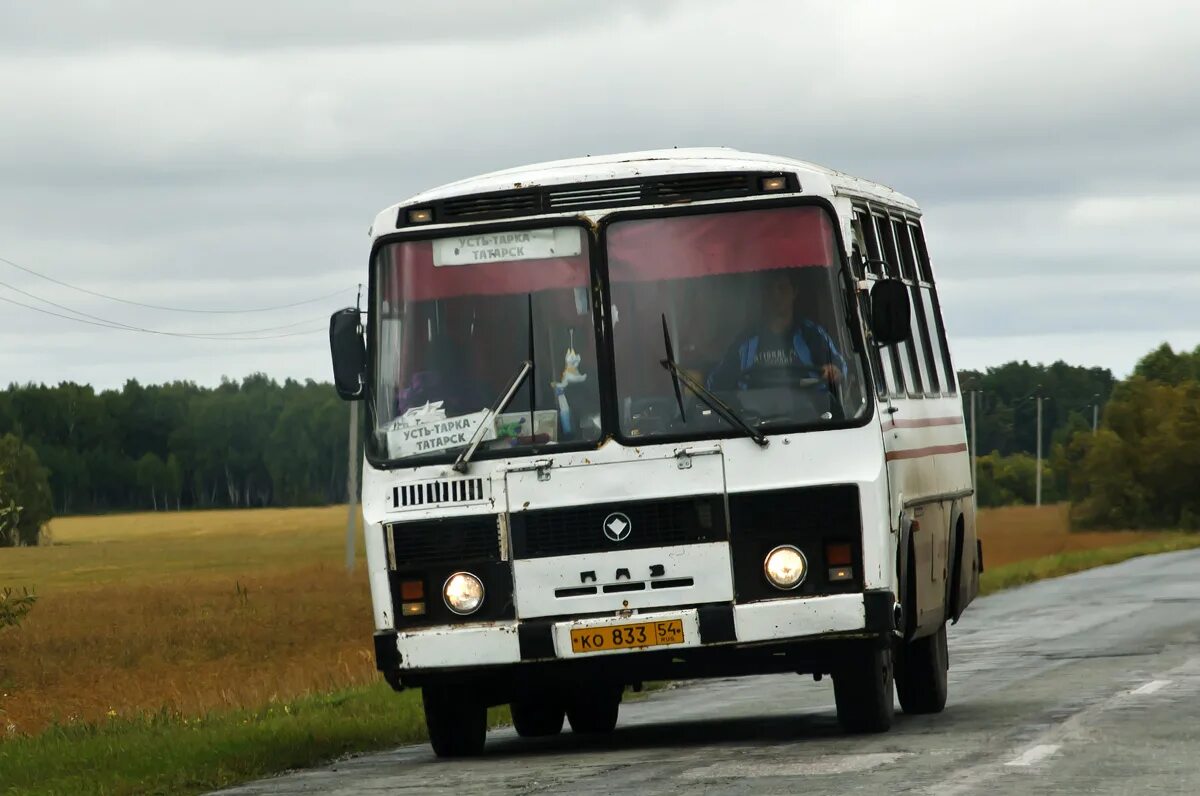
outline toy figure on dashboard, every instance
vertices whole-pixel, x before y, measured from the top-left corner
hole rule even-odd
[[[566,394],[566,388],[570,385],[584,382],[587,378],[587,374],[580,374],[578,369],[581,359],[573,347],[573,333],[572,342],[567,349],[565,357],[565,366],[559,382],[550,382],[554,390],[559,410],[559,416],[563,432],[567,434],[572,433],[572,425],[570,409]]]

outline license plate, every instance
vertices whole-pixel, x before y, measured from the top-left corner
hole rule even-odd
[[[573,653],[584,653],[620,649],[629,649],[680,644],[684,642],[683,622],[680,618],[662,621],[624,624],[612,626],[573,629],[570,634]]]

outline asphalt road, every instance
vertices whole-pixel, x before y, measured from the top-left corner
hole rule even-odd
[[[978,599],[950,635],[950,701],[939,716],[907,717],[899,713],[890,734],[846,737],[836,726],[831,682],[791,675],[697,682],[624,704],[617,731],[607,739],[580,738],[568,731],[552,739],[522,740],[510,729],[491,733],[484,757],[467,761],[438,762],[427,746],[406,747],[242,786],[225,794],[456,794],[740,794],[1076,794],[1200,794],[1200,550],[1143,558]]]

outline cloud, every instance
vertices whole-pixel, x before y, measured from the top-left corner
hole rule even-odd
[[[425,4],[391,2],[289,3],[289,13],[223,0],[194,7],[114,0],[76,3],[70,13],[41,4],[7,4],[0,12],[0,174],[0,255],[95,289],[167,304],[285,303],[365,280],[366,228],[378,209],[433,185],[522,162],[671,145],[722,144],[801,157],[892,185],[922,202],[951,333],[987,344],[962,346],[963,366],[985,366],[982,357],[1038,357],[1038,335],[1140,336],[1190,328],[1180,280],[1193,268],[1200,235],[1200,96],[1185,76],[1200,73],[1200,5],[1165,3],[905,3],[607,3],[603,6],[552,2]],[[120,380],[244,374],[249,369],[325,377],[322,336],[257,343],[178,346],[95,329],[106,356],[91,357],[58,335],[63,323],[6,306],[0,315],[4,368],[16,378]],[[189,321],[63,293],[0,265],[0,279],[92,313],[179,328]],[[1107,366],[1127,371],[1138,354],[1109,344]],[[62,347],[11,346],[33,327]]]

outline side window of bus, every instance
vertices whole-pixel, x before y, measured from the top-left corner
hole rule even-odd
[[[911,313],[912,351],[922,371],[927,395],[932,396],[940,394],[944,380],[940,371],[939,355],[935,352],[931,338],[928,313],[922,299],[923,289],[920,284],[923,276],[919,267],[911,232],[915,227],[903,220],[893,218],[893,230],[900,252],[905,281],[909,285]]]
[[[956,383],[956,375],[952,364],[943,321],[927,249],[922,229],[918,223],[911,223],[909,230],[920,283],[920,306],[929,325],[930,350],[938,368],[939,383],[944,394],[955,394],[957,390]]]
[[[863,219],[868,217],[866,209],[854,206],[851,226],[853,239],[852,248],[852,266],[856,281],[868,278],[868,258]],[[871,370],[878,398],[886,398],[889,389],[887,385],[878,346],[868,345],[871,362]],[[863,321],[867,322],[870,316],[870,306],[869,293],[863,292],[859,294],[862,305]]]
[[[851,225],[852,239],[852,251],[851,264],[854,277],[857,281],[865,278],[865,266],[866,256],[861,217],[856,209]]]
[[[861,241],[862,253],[866,261],[864,275],[868,282],[886,276],[873,217],[866,207],[856,207],[853,225],[856,241]],[[881,398],[904,395],[904,385],[899,379],[899,366],[893,345],[884,349],[871,345],[872,366],[875,377],[877,394]]]
[[[895,364],[903,382],[903,388],[898,392],[909,397],[923,397],[923,387],[920,366],[913,349],[913,339],[890,346]],[[887,263],[886,277],[897,279],[905,279],[902,262],[893,232],[893,223],[891,217],[884,215],[873,215],[872,217],[883,260]]]

